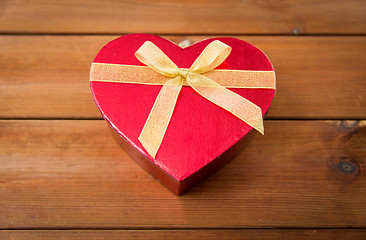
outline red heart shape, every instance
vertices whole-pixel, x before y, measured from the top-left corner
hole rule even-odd
[[[142,146],[138,139],[142,129],[161,87],[150,85],[91,81],[91,89],[96,103],[103,116],[117,132],[127,140],[130,144],[172,177],[179,182],[183,181],[217,158],[250,132],[252,128],[225,110],[208,101],[195,92],[191,87],[184,86],[180,94],[171,120],[155,160],[149,156]],[[233,38],[212,38],[201,41],[189,47],[183,49],[172,42],[157,36],[142,34],[130,34],[113,40],[100,50],[93,62],[132,65],[144,65],[136,59],[134,54],[145,41],[151,41],[157,46],[180,68],[189,68],[206,46],[214,40],[218,40],[232,47],[231,55],[216,69],[252,70],[264,70],[273,71],[272,65],[267,57],[262,52],[252,45],[241,40]],[[273,98],[275,90],[271,89],[253,89],[237,88],[230,90],[242,96],[261,107],[263,115],[267,112]]]

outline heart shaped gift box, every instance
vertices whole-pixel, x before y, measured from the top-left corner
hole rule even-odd
[[[261,131],[262,120],[272,101],[275,91],[275,77],[272,64],[262,52],[252,45],[241,40],[227,37],[207,39],[183,49],[170,41],[154,35],[140,34],[129,34],[113,40],[101,49],[92,63],[90,78],[91,89],[95,101],[103,116],[111,126],[118,141],[131,157],[142,167],[173,192],[179,195],[210,175],[238,154],[244,147],[256,129]],[[170,96],[175,90],[175,98]],[[156,138],[161,140],[154,144]],[[167,81],[175,83],[167,85]],[[243,117],[237,116],[244,113]],[[242,112],[236,115],[236,111]],[[153,143],[151,148],[150,139]]]

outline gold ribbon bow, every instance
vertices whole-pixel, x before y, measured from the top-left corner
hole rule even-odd
[[[151,42],[147,41],[136,51],[135,55],[137,59],[155,71],[170,78],[163,86],[159,93],[138,139],[150,155],[155,158],[164,136],[171,118],[181,89],[184,81],[203,97],[230,112],[243,121],[263,134],[264,132],[261,108],[248,100],[222,86],[209,78],[200,74],[213,70],[227,58],[231,51],[231,47],[217,40],[210,43],[202,52],[189,69],[183,69],[179,68],[155,45]]]
[[[241,96],[227,89],[228,88],[256,88],[275,89],[275,75],[274,71],[253,71],[243,70],[213,69],[218,66],[227,58],[231,51],[231,47],[215,39],[202,52],[189,69],[178,68],[159,48],[150,41],[146,41],[135,53],[137,59],[148,66],[142,66],[100,63],[92,63],[90,75],[90,81],[110,82],[140,84],[163,85],[157,97],[140,135],[138,139],[150,155],[154,158],[161,144],[174,110],[179,93],[183,85],[187,85],[191,87],[198,93],[206,99],[228,111],[263,134],[264,131],[263,126],[262,113],[260,107]]]

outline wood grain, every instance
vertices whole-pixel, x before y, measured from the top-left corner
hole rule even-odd
[[[7,33],[131,33],[137,32],[167,34],[300,34],[366,34],[366,2],[358,0],[343,1],[339,0],[326,0],[318,1],[296,0],[272,1],[228,0],[224,1],[216,0],[204,0],[200,1],[192,0],[181,1],[177,0],[136,1],[76,0],[56,0],[8,1],[2,0],[0,4],[0,32]]]
[[[178,197],[163,187],[134,163],[116,143],[103,120],[2,120],[0,124],[0,229],[16,229],[129,228],[137,229],[182,228],[260,228],[276,227],[287,228],[291,227],[302,228],[366,228],[366,184],[364,171],[366,156],[366,121],[265,121],[266,136],[257,135],[242,153],[218,172],[183,196]]]
[[[153,1],[71,0],[0,0],[0,239],[192,239],[366,239],[366,94],[366,1],[356,0],[290,0],[274,1],[252,0],[157,0]],[[178,197],[167,190],[131,160],[114,140],[94,103],[89,88],[89,71],[91,62],[100,48],[119,35],[138,32],[159,34],[185,46],[208,37],[221,35],[237,37],[254,44],[266,53],[275,67],[277,78],[277,93],[265,124],[266,136],[256,135],[247,148],[226,166],[183,196]],[[356,121],[338,121],[338,119],[355,119]]]
[[[218,230],[213,229],[205,230],[199,229],[197,230],[100,230],[96,231],[86,230],[81,231],[69,230],[60,231],[56,230],[51,231],[47,230],[41,231],[37,230],[29,231],[10,231],[8,230],[0,231],[0,238],[4,240],[36,239],[49,240],[47,239],[58,240],[67,240],[71,239],[75,240],[84,239],[102,240],[106,239],[110,240],[131,239],[139,240],[140,239],[171,239],[182,240],[205,239],[213,239],[227,240],[231,239],[242,240],[264,240],[268,239],[272,240],[295,239],[295,238],[299,240],[306,239],[321,240],[319,239],[344,240],[364,240],[366,235],[366,230],[362,229],[277,229],[262,229]]]
[[[235,36],[254,44],[263,50],[272,61],[277,75],[277,92],[269,113],[269,118],[324,119],[366,119],[366,37],[286,37],[282,36],[272,37],[245,37]],[[94,57],[100,48],[117,36],[0,36],[0,103],[0,118],[102,118],[96,107],[91,95],[88,82],[90,65]],[[166,36],[177,43],[184,40],[194,42],[204,39],[209,36],[192,36],[182,37]]]

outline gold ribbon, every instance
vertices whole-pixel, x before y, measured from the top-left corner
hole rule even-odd
[[[228,111],[263,134],[264,132],[262,114],[260,107],[241,96],[227,89],[226,87],[255,88],[264,88],[275,89],[275,78],[274,71],[217,70],[213,70],[218,66],[227,58],[231,51],[231,47],[215,39],[202,52],[189,69],[178,68],[159,48],[148,40],[134,53],[138,60],[147,65],[147,67],[143,66],[120,65],[116,64],[92,63],[90,81],[98,81],[132,83],[137,83],[159,85],[163,84],[138,139],[149,154],[150,154],[154,159],[161,144],[171,118],[181,89],[183,85],[187,85],[191,87],[198,93],[206,99]],[[219,80],[217,82],[211,79]]]
[[[90,81],[123,83],[138,84],[151,85],[164,85],[166,81],[171,78],[160,74],[146,66],[116,64],[104,63],[92,63],[90,75]],[[215,69],[201,74],[213,80],[222,86],[229,88],[252,88],[271,89],[275,89],[275,75],[273,71],[261,71],[241,70],[219,69]],[[183,86],[189,86],[187,82],[183,81]]]

